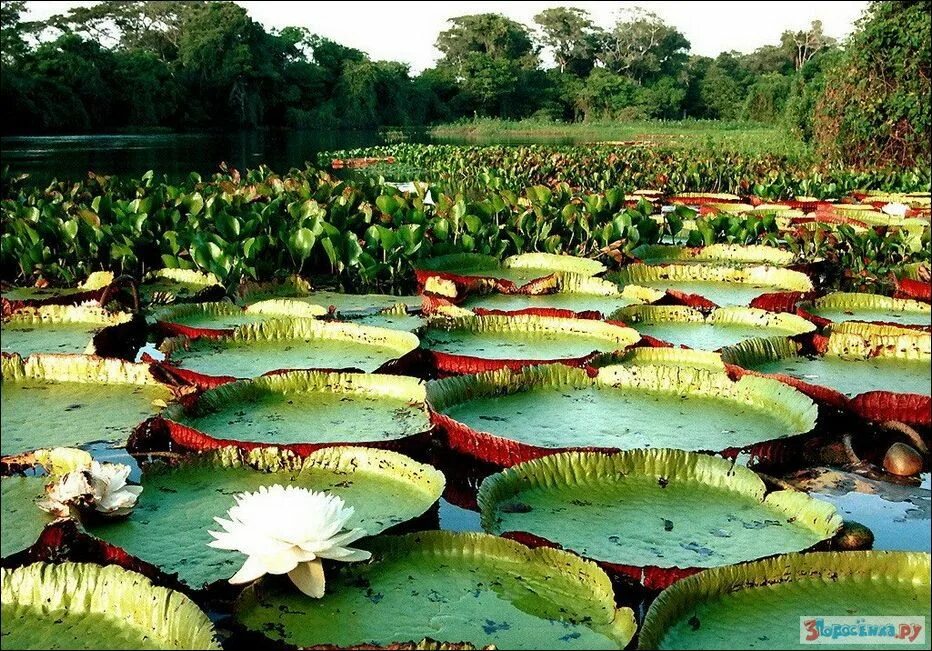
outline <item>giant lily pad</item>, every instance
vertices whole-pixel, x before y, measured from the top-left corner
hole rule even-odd
[[[419,339],[413,334],[394,330],[343,323],[321,322],[309,319],[283,319],[239,326],[231,335],[214,338],[194,338],[178,337],[165,340],[160,348],[172,363],[178,363],[183,369],[203,376],[229,378],[248,378],[279,370],[318,368],[322,369],[357,368],[367,372],[375,371],[384,364],[417,348]]]
[[[545,293],[503,293],[497,292],[470,296],[462,303],[463,307],[482,313],[484,311],[512,313],[528,310],[566,312],[566,316],[588,313],[599,318],[610,314],[621,307],[641,302],[638,297],[621,291],[613,282],[598,278],[568,274],[556,277],[553,290]]]
[[[233,502],[233,494],[275,484],[292,485],[331,492],[341,497],[356,510],[348,528],[359,527],[374,535],[422,514],[440,497],[444,484],[443,474],[431,467],[394,452],[365,448],[344,447],[319,450],[302,459],[286,451],[266,448],[247,452],[232,447],[187,458],[176,465],[150,464],[145,468],[140,483],[145,488],[133,513],[125,520],[85,523],[89,533],[170,574],[178,573],[180,580],[194,589],[232,576],[245,559],[240,554],[220,551],[207,546],[212,539],[208,532],[214,526],[213,517],[224,515]]]
[[[424,322],[418,315],[422,301],[421,296],[400,296],[381,294],[349,294],[325,291],[317,291],[305,297],[286,298],[249,305],[248,310],[261,310],[266,313],[270,313],[274,310],[280,313],[290,311],[296,316],[309,316],[307,309],[320,310],[319,316],[329,316],[342,321],[350,321],[359,325],[366,325],[415,332],[423,326]]]
[[[817,299],[810,304],[801,306],[802,313],[814,316],[823,323],[828,322],[838,323],[852,321],[895,324],[905,326],[920,326],[928,328],[932,322],[932,308],[929,304],[914,300],[892,298],[880,295],[838,292]]]
[[[665,291],[687,296],[694,295],[703,298],[717,306],[746,306],[762,294],[785,291],[809,292],[814,288],[811,281],[804,273],[768,266],[751,266],[742,268],[722,266],[692,265],[675,264],[664,266],[653,266],[641,264],[633,264],[622,269],[611,277],[622,286],[633,285]]]
[[[391,448],[428,432],[430,425],[424,384],[413,378],[402,376],[298,371],[227,384],[205,392],[193,404],[170,406],[162,415],[175,446],[198,449],[237,445],[248,448],[271,445],[290,448],[300,454],[331,445],[360,444]]]
[[[2,601],[4,648],[17,649],[220,649],[211,621],[189,598],[178,592],[154,585],[145,577],[118,567],[79,563],[46,564],[38,563],[24,567],[0,570]]]
[[[364,543],[375,555],[372,563],[350,565],[328,581],[326,596],[315,602],[289,587],[262,585],[244,594],[237,606],[237,618],[245,626],[292,645],[304,647],[325,644],[347,647],[365,643],[386,645],[425,637],[461,640],[474,644],[510,649],[620,649],[625,647],[637,629],[631,609],[616,608],[609,578],[593,564],[565,552],[549,549],[532,550],[515,542],[480,534],[425,532],[397,538],[384,537]]]
[[[754,339],[722,350],[722,359],[737,367],[776,377],[788,382],[820,400],[837,407],[848,408],[871,420],[901,420],[921,424],[932,423],[930,408],[932,404],[932,354],[930,350],[932,334],[893,327],[848,322],[835,327],[828,339],[824,353],[811,356],[802,355],[802,345],[794,341],[777,339],[766,340]]]
[[[99,300],[103,295],[105,290],[113,284],[114,278],[112,272],[92,272],[85,281],[76,287],[14,287],[4,285],[0,294],[2,298],[4,314],[29,306],[33,307],[51,304],[75,304],[87,301]]]
[[[651,605],[639,637],[639,649],[745,649],[750,645],[757,649],[804,649],[829,644],[828,648],[877,648],[877,641],[858,646],[850,640],[815,644],[801,641],[801,619],[811,617],[924,617],[927,624],[930,620],[930,555],[917,553],[867,551],[790,554],[751,563],[708,570],[678,582],[663,592]]]
[[[103,308],[89,305],[75,306],[47,305],[35,308],[26,307],[3,319],[2,328],[2,353],[18,353],[23,357],[35,353],[84,353],[93,354],[98,351],[97,335],[107,327],[125,326],[112,335],[129,337],[133,315],[122,312],[112,312]],[[107,349],[107,342],[101,342],[101,347]]]
[[[420,261],[416,269],[418,283],[425,292],[456,299],[461,293],[461,287],[469,288],[478,287],[494,288],[503,292],[521,291],[532,283],[556,274],[575,274],[585,276],[593,276],[605,271],[604,265],[595,260],[571,256],[542,253],[529,253],[509,257],[502,261],[495,257],[476,254],[453,254]]]
[[[663,245],[641,245],[633,250],[631,254],[642,262],[649,265],[674,263],[681,264],[699,263],[703,264],[748,265],[770,265],[780,267],[790,265],[794,259],[794,253],[763,245],[753,245],[745,246],[730,244],[716,244],[697,248]]]
[[[290,297],[281,297],[285,301],[295,301],[320,306],[338,318],[350,319],[379,313],[392,312],[399,310],[410,311],[419,309],[422,301],[420,296],[381,294],[352,294],[322,290],[316,290],[304,296]]]
[[[677,570],[716,567],[782,553],[807,549],[834,536],[843,523],[833,506],[791,489],[766,494],[765,484],[753,471],[724,459],[678,450],[627,450],[610,455],[596,452],[565,452],[520,464],[484,479],[478,496],[483,528],[493,534],[526,533],[611,566]]]
[[[814,428],[817,409],[812,401],[798,391],[767,378],[746,377],[735,383],[723,372],[677,366],[619,365],[603,367],[593,379],[585,371],[556,365],[526,369],[519,372],[505,370],[441,380],[428,384],[428,401],[436,413],[435,420],[453,448],[490,462],[507,465],[572,448],[631,449],[649,447],[663,447],[699,451],[722,451],[735,448],[747,448],[761,442],[807,432]]]
[[[244,308],[228,302],[186,303],[160,308],[153,315],[160,330],[169,335],[180,335],[192,337],[230,335],[237,326],[258,323],[277,318],[314,318],[326,315],[328,310],[317,305],[280,300],[269,300],[256,303]]]
[[[138,288],[141,300],[146,304],[167,304],[208,300],[217,300],[226,293],[218,277],[211,273],[204,273],[192,270],[165,268],[148,273]]]
[[[0,508],[4,525],[0,530],[0,557],[6,557],[26,549],[35,543],[46,524],[52,521],[54,517],[36,507],[36,501],[45,496],[46,477],[13,475],[0,477]]]
[[[0,451],[3,455],[16,454],[39,448],[66,446],[82,447],[97,441],[122,441],[143,420],[153,414],[171,398],[171,391],[151,377],[149,365],[81,355],[33,355],[25,360],[15,355],[1,359],[3,371]]]
[[[422,346],[429,349],[438,369],[446,373],[470,372],[506,367],[519,367],[527,364],[561,362],[580,365],[599,354],[620,351],[637,342],[639,337],[633,329],[602,321],[529,315],[503,316],[484,316],[440,317],[432,319],[422,335]]]
[[[697,310],[684,306],[631,306],[615,312],[610,318],[626,323],[642,334],[670,344],[705,350],[714,350],[756,337],[788,337],[811,332],[817,328],[814,324],[799,316],[783,313],[775,313],[753,308],[732,307],[715,309],[707,316]]]

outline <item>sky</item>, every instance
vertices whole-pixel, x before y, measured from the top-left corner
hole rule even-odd
[[[254,19],[268,27],[302,26],[335,41],[365,51],[375,60],[393,60],[408,63],[414,73],[430,67],[440,55],[433,44],[449,17],[496,11],[532,27],[535,14],[548,7],[573,6],[588,10],[596,23],[606,27],[612,24],[619,9],[637,5],[654,12],[681,31],[691,43],[691,53],[714,57],[724,50],[752,51],[761,45],[778,43],[782,31],[802,29],[815,19],[822,20],[825,33],[842,39],[852,31],[854,22],[869,3],[865,1],[656,2],[568,2],[512,2],[366,2],[248,2],[240,2]],[[95,2],[52,2],[28,2],[30,19],[39,20],[81,5],[91,5]]]

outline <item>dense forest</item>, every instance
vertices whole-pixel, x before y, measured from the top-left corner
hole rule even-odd
[[[301,26],[268,31],[233,2],[107,2],[37,22],[24,21],[25,2],[2,2],[2,96],[5,133],[82,132],[129,129],[279,126],[318,129],[360,129],[384,126],[416,126],[479,116],[515,119],[529,117],[564,121],[693,118],[739,120],[784,124],[804,138],[819,140],[825,153],[859,162],[882,160],[902,164],[929,160],[930,2],[874,2],[846,46],[836,43],[815,21],[805,30],[784,32],[779,42],[745,54],[727,50],[714,58],[691,54],[687,38],[656,15],[640,9],[622,10],[615,25],[596,25],[585,11],[575,8],[550,8],[537,15],[532,28],[495,13],[453,17],[435,41],[441,56],[435,67],[412,76],[405,63],[371,60],[364,52],[333,42]],[[545,51],[556,65],[545,69],[541,62]]]

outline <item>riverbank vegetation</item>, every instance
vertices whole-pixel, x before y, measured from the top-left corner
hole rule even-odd
[[[24,133],[279,126],[314,129],[400,127],[455,122],[453,127],[437,127],[437,133],[495,132],[509,134],[581,132],[601,139],[638,140],[638,128],[597,127],[641,120],[714,120],[752,122],[793,134],[786,141],[813,143],[819,159],[865,166],[929,164],[930,14],[932,2],[873,2],[848,45],[834,42],[816,21],[804,30],[784,32],[779,42],[746,54],[726,51],[714,58],[691,54],[688,39],[655,15],[638,9],[622,12],[613,25],[597,25],[579,8],[552,8],[540,13],[531,27],[494,13],[457,17],[436,38],[441,56],[434,67],[413,76],[405,63],[371,60],[365,53],[328,40],[301,26],[269,31],[251,19],[244,8],[230,2],[113,2],[77,8],[42,22],[23,21],[24,2],[3,2],[0,24],[3,44],[1,95],[6,115],[4,131]],[[746,138],[757,138],[756,127],[747,127]],[[677,123],[670,131],[694,131]]]

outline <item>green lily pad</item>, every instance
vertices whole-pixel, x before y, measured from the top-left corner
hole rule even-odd
[[[835,329],[830,336],[828,349],[824,355],[809,357],[801,355],[799,345],[789,340],[753,340],[722,350],[722,356],[725,361],[765,374],[786,374],[808,383],[828,387],[852,397],[870,391],[887,391],[925,395],[932,395],[932,360],[928,348],[931,334],[914,331],[895,336],[904,350],[899,350],[896,343],[892,343],[893,349],[886,347],[881,340],[865,341],[856,335],[850,335]]]
[[[752,300],[765,293],[788,291],[810,292],[813,288],[811,280],[803,273],[769,266],[751,266],[742,268],[723,266],[673,264],[665,266],[653,266],[641,264],[633,264],[612,275],[611,279],[623,286],[633,285],[658,290],[670,290],[699,295],[721,306],[748,306]]]
[[[65,299],[70,297],[105,288],[113,282],[115,276],[110,272],[92,272],[85,281],[76,287],[54,287],[50,286],[42,287],[4,287],[1,294],[3,299],[14,301],[30,301],[41,302],[50,300]]]
[[[125,520],[84,523],[89,533],[159,567],[166,573],[178,573],[180,580],[193,589],[231,577],[242,564],[245,556],[208,547],[214,516],[223,517],[233,504],[233,495],[275,484],[292,485],[331,492],[343,498],[356,511],[347,528],[361,528],[374,535],[424,513],[439,498],[444,486],[444,475],[430,466],[418,463],[398,453],[368,448],[341,447],[318,450],[303,460],[285,451],[268,448],[246,452],[228,448],[187,458],[176,465],[151,464],[145,468],[140,482],[144,490],[134,511]]]
[[[624,649],[637,628],[630,608],[616,608],[609,578],[593,564],[568,553],[551,549],[530,549],[515,542],[480,534],[425,532],[396,538],[384,537],[364,543],[374,553],[373,563],[348,565],[327,580],[327,595],[314,601],[288,586],[261,585],[245,593],[237,605],[237,619],[248,628],[302,648],[325,643],[345,647],[365,643],[384,645],[425,637],[460,640],[479,646],[493,644],[498,649]]]
[[[809,432],[815,425],[817,409],[813,401],[798,391],[775,380],[748,376],[734,382],[722,371],[675,366],[643,365],[614,365],[601,368],[593,379],[583,370],[554,365],[514,371],[505,370],[440,380],[428,383],[428,401],[435,410],[474,430],[539,448],[598,447],[624,449],[664,447],[696,451],[719,451]]]
[[[46,524],[54,520],[53,516],[38,508],[36,501],[45,496],[45,477],[37,476],[15,476],[0,476],[0,509],[5,526],[0,529],[0,557],[6,557],[29,548],[38,538]]]
[[[632,250],[632,255],[648,265],[676,263],[678,264],[707,263],[745,266],[766,264],[779,267],[791,264],[794,259],[794,253],[763,245],[753,245],[745,246],[730,244],[715,244],[699,248],[664,245],[642,245]]]
[[[527,532],[594,560],[633,567],[685,568],[716,567],[809,548],[834,536],[843,523],[834,507],[793,489],[767,493],[763,481],[752,471],[727,460],[685,451],[656,449],[604,454],[592,452],[567,452],[522,463],[484,479],[478,496],[483,528],[490,533]]]
[[[180,337],[165,340],[159,349],[174,363],[178,363],[186,369],[210,376],[255,377],[274,370],[320,368],[358,368],[367,372],[375,371],[382,365],[417,348],[419,339],[411,333],[346,323],[320,322],[309,319],[282,319],[242,326],[235,329],[232,335],[216,338],[191,339]]]
[[[815,331],[816,326],[802,317],[791,314],[770,312],[752,308],[733,307],[715,309],[707,316],[697,310],[684,306],[633,306],[616,311],[611,318],[628,324],[639,332],[675,345],[704,350],[715,350],[757,337],[787,337]]]
[[[932,322],[932,305],[913,300],[897,299],[879,295],[837,292],[815,300],[811,305],[804,306],[807,312],[836,323],[851,321],[891,323],[905,325],[929,326]]]
[[[164,417],[217,439],[274,444],[317,444],[330,442],[355,443],[384,443],[428,431],[431,427],[425,403],[426,397],[424,384],[413,378],[401,376],[310,372],[300,371],[226,384],[206,392],[189,408],[174,404],[163,412]]]
[[[419,296],[380,294],[351,294],[329,291],[314,291],[306,296],[288,299],[322,306],[327,309],[334,308],[334,314],[339,318],[351,318],[398,310],[411,311],[420,309],[423,299]]]
[[[615,284],[603,279],[569,274],[558,278],[554,291],[550,293],[533,294],[495,293],[467,297],[461,306],[471,309],[481,308],[490,310],[513,311],[535,308],[570,310],[574,312],[595,311],[607,316],[621,307],[641,302],[638,298],[621,292]]]
[[[2,325],[2,353],[16,353],[24,357],[36,353],[95,353],[94,336],[104,328],[130,322],[133,316],[129,313],[112,312],[100,307],[84,305],[76,306],[49,305],[36,308],[25,308],[4,319]]]
[[[220,649],[213,626],[208,618],[190,599],[178,592],[153,585],[146,577],[113,565],[105,567],[91,564],[75,563],[50,564],[38,563],[24,567],[0,570],[4,648],[17,649]]]
[[[207,296],[211,295],[222,296],[225,291],[218,277],[211,273],[206,273],[190,270],[166,268],[148,273],[138,288],[140,299],[144,304],[167,304],[202,300]]]
[[[18,356],[4,357],[1,362],[3,372],[0,451],[3,455],[16,454],[40,448],[63,447],[81,447],[97,441],[123,441],[136,425],[159,410],[171,397],[171,391],[151,376],[148,365],[81,355],[34,355],[24,360]]]
[[[462,276],[475,276],[486,277],[509,281],[519,285],[557,273],[568,273],[586,276],[592,276],[606,271],[603,264],[595,260],[571,256],[541,253],[528,253],[509,257],[502,261],[495,257],[476,254],[455,254],[438,257],[418,262],[417,269],[422,270],[456,274]]]
[[[637,342],[639,338],[634,330],[601,321],[519,315],[515,316],[470,316],[449,318],[443,317],[432,319],[421,337],[423,347],[443,353],[493,360],[550,360],[582,357],[595,351],[608,352],[620,350]]]
[[[220,329],[232,329],[242,325],[262,322],[271,319],[267,315],[247,311],[231,303],[225,302],[210,302],[206,303],[187,303],[160,308],[152,312],[152,316],[156,321],[171,324],[177,324],[191,328]]]
[[[927,624],[930,620],[930,554],[868,551],[789,554],[751,563],[708,570],[679,581],[662,593],[652,604],[646,616],[639,638],[639,649],[744,649],[804,649],[826,645],[801,642],[801,619],[838,616],[856,618],[875,616],[898,617],[924,617]],[[877,649],[877,642],[860,645],[850,644],[850,639],[844,644],[837,643],[826,648]]]
[[[364,316],[347,320],[352,323],[359,325],[368,326],[398,330],[417,334],[425,327],[427,322],[425,318],[414,314],[388,312]]]

